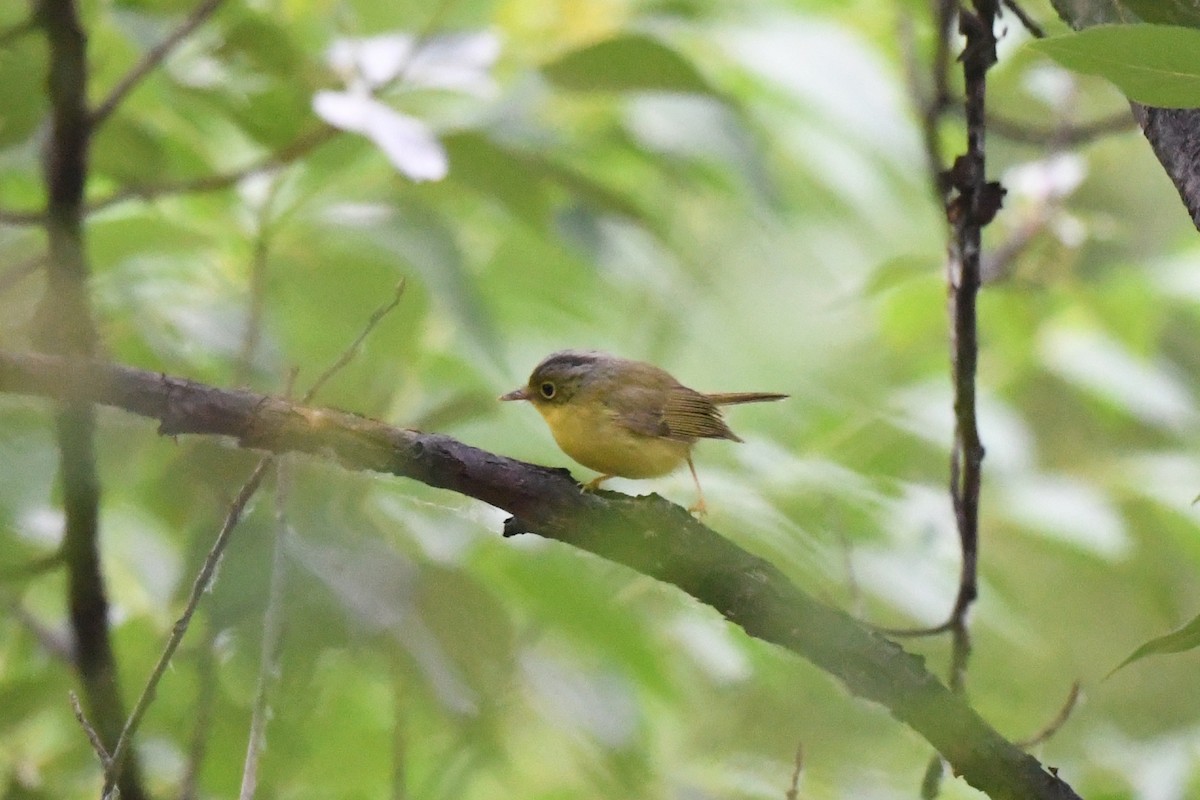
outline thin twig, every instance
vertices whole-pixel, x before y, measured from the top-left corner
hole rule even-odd
[[[0,583],[20,582],[34,578],[64,566],[65,562],[63,551],[59,549],[47,555],[34,559],[22,564],[0,567]]]
[[[75,717],[88,739],[102,766],[107,770],[111,761],[110,757],[105,748],[98,733],[88,721],[75,692],[68,691],[69,699]]]
[[[1013,13],[1030,34],[1036,38],[1045,38],[1046,34],[1044,29],[1040,25],[1034,21],[1016,0],[1003,0],[1003,6]]]
[[[982,227],[993,218],[1003,194],[999,186],[986,183],[986,76],[996,59],[995,15],[999,9],[994,0],[973,0],[974,13],[960,8],[960,31],[967,40],[960,59],[964,73],[967,151],[957,159],[948,180],[955,193],[946,207],[953,233],[947,270],[951,327],[951,360],[954,394],[955,433],[950,466],[950,489],[960,541],[962,558],[959,587],[950,620],[953,638],[950,677],[951,688],[958,692],[964,688],[966,667],[971,647],[966,615],[977,596],[979,502],[984,451],[978,431],[976,400],[976,372],[978,349],[977,297],[981,284]]]
[[[972,642],[966,616],[967,606],[962,611],[956,614],[950,627],[952,637],[951,662],[948,672],[948,683],[951,690],[957,693],[965,692],[967,670],[972,647]]]
[[[1060,125],[1055,127],[1036,127],[993,113],[988,114],[989,131],[1014,142],[1062,148],[1079,146],[1103,137],[1136,130],[1138,125],[1131,112],[1125,109],[1108,117],[1085,123]]]
[[[951,327],[951,357],[954,389],[955,435],[950,462],[950,488],[961,545],[962,561],[958,593],[948,620],[938,626],[910,629],[876,629],[898,637],[932,636],[951,631],[953,639],[950,674],[951,688],[962,690],[971,645],[965,616],[977,594],[978,512],[982,450],[976,422],[975,379],[977,354],[976,297],[980,287],[981,229],[995,211],[999,187],[990,187],[985,179],[986,73],[995,60],[994,18],[999,9],[995,0],[974,0],[974,13],[953,0],[931,0],[935,26],[935,52],[930,66],[932,90],[923,92],[913,57],[911,24],[905,32],[910,89],[921,115],[928,170],[937,196],[945,203],[952,234],[947,265]],[[941,151],[940,122],[950,109],[949,74],[954,18],[967,43],[959,59],[963,66],[966,92],[964,111],[967,121],[967,152],[947,171]]]
[[[1025,254],[1030,246],[1048,227],[1052,213],[1057,210],[1057,204],[1047,203],[1040,203],[1028,217],[1002,242],[993,248],[992,252],[981,260],[980,270],[982,284],[987,285],[997,283],[1010,278],[1020,257]]]
[[[912,628],[892,628],[874,625],[869,625],[873,630],[885,636],[896,638],[918,638],[944,634],[952,628],[952,622],[948,620],[935,626]]]
[[[798,785],[803,766],[804,757],[803,754],[803,743],[798,743],[794,758],[794,767],[790,782],[789,788],[785,795],[786,800],[797,800],[798,796]]]
[[[18,211],[0,208],[0,224],[15,226],[23,226],[40,225],[44,224],[46,217],[45,213],[41,211]]]
[[[153,200],[161,197],[212,192],[227,189],[248,178],[292,163],[336,136],[338,130],[322,123],[274,153],[269,154],[245,166],[229,172],[193,179],[123,188],[105,197],[85,203],[84,214],[90,214],[129,200]],[[0,210],[0,223],[16,226],[38,225],[44,223],[45,215],[40,212]]]
[[[193,583],[184,611],[174,625],[166,644],[144,688],[126,722],[112,755],[110,767],[106,772],[104,794],[108,793],[118,780],[133,736],[154,697],[156,689],[184,635],[204,593],[207,589],[232,534],[246,507],[274,460],[274,456],[267,456],[260,460],[229,507],[223,524],[217,537]]]
[[[17,600],[6,600],[5,602],[13,618],[28,630],[35,638],[45,652],[59,659],[62,663],[72,666],[76,666],[75,649],[70,636],[64,631],[52,629],[34,615]]]
[[[89,124],[93,130],[103,123],[130,92],[151,72],[159,65],[174,48],[213,14],[224,0],[203,0],[182,23],[165,38],[147,52],[140,62],[129,71],[89,115]]]
[[[403,278],[396,284],[392,298],[374,311],[358,336],[342,353],[329,368],[319,376],[302,398],[300,402],[306,404],[311,401],[325,384],[354,358],[362,344],[379,322],[399,304],[405,290],[406,282]]]
[[[1078,681],[1072,684],[1065,702],[1056,715],[1043,729],[1027,739],[1014,742],[1017,746],[1027,750],[1045,742],[1054,736],[1065,724],[1069,719],[1081,697],[1081,687]]]

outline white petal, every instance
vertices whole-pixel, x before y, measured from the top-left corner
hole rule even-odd
[[[395,78],[413,56],[414,38],[407,34],[386,34],[372,37],[337,39],[331,47],[327,56],[331,66],[340,74],[348,79],[354,76],[361,76],[371,87],[377,87]]]
[[[314,95],[312,106],[315,114],[331,125],[342,130],[364,133],[368,117],[371,111],[371,106],[377,102],[369,95],[359,92],[320,91]]]
[[[416,119],[399,113],[370,95],[359,92],[322,91],[315,95],[313,101],[314,113],[338,129],[362,134],[375,143],[398,170],[413,180],[441,180],[448,172],[448,160],[444,149],[428,126]]]
[[[380,148],[395,167],[414,181],[439,180],[446,176],[448,169],[448,160],[445,151],[428,126],[416,119],[403,115],[380,103],[376,103],[364,133]]]
[[[499,56],[501,42],[495,34],[488,32],[477,32],[442,36],[432,39],[419,49],[408,66],[404,70],[404,81],[406,85],[428,88],[450,89],[480,94],[493,91],[494,85],[487,73]]]

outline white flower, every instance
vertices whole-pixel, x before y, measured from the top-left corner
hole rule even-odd
[[[358,39],[341,39],[334,42],[328,54],[328,62],[342,77],[348,87],[343,91],[325,90],[314,94],[313,111],[333,127],[363,135],[376,144],[396,169],[413,180],[440,180],[447,174],[448,160],[444,149],[432,130],[425,122],[397,111],[375,96],[376,91],[393,87],[448,90],[486,97],[496,90],[488,71],[499,55],[499,41],[492,33],[479,32],[418,39],[408,34],[390,34]]]

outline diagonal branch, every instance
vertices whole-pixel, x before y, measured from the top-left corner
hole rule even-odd
[[[139,186],[130,186],[86,203],[83,210],[86,215],[129,200],[151,200],[162,197],[220,191],[231,187],[248,178],[291,164],[335,137],[340,131],[328,125],[321,124],[308,131],[280,149],[242,167],[226,172],[196,178]],[[0,223],[16,226],[25,226],[43,224],[45,217],[44,213],[0,209]]]
[[[203,0],[183,22],[162,41],[148,51],[139,63],[127,73],[92,112],[89,117],[89,124],[93,130],[104,122],[131,91],[164,60],[171,51],[214,13],[224,0]]]
[[[243,485],[228,510],[220,531],[194,582],[183,613],[173,627],[167,643],[147,681],[147,688],[139,697],[122,730],[106,767],[105,787],[102,796],[108,797],[111,790],[128,771],[133,757],[131,746],[133,735],[154,698],[155,689],[168,668],[172,657],[181,642],[204,593],[208,589],[223,552],[247,505],[257,490],[274,458],[268,455],[260,460]]]
[[[1087,122],[1073,124],[1067,123],[1044,127],[1030,125],[996,114],[989,114],[988,125],[991,132],[1010,141],[1059,148],[1077,147],[1107,136],[1137,130],[1137,123],[1130,111],[1124,110],[1110,116]]]
[[[471,447],[450,437],[399,428],[335,409],[307,407],[251,392],[223,390],[157,373],[66,357],[0,354],[0,391],[112,406],[158,420],[161,435],[199,434],[232,437],[240,446],[277,453],[300,452],[335,461],[350,469],[387,472],[474,497],[515,515],[506,525],[506,535],[530,532],[570,544],[676,586],[712,607],[755,637],[788,648],[840,680],[853,694],[881,704],[935,746],[959,776],[997,800],[1069,800],[1078,797],[1069,786],[1003,737],[926,670],[922,660],[794,586],[777,568],[726,540],[679,508],[657,497],[631,498],[610,492],[582,493],[566,471],[535,466]]]
[[[1030,34],[1036,38],[1044,38],[1046,35],[1045,29],[1033,19],[1016,0],[1003,0],[1003,7],[1016,16],[1022,25]]]

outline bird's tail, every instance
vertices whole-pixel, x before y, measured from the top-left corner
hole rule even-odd
[[[760,402],[775,401],[787,398],[788,394],[755,392],[738,392],[734,393],[719,393],[706,395],[711,402],[718,406]]]

